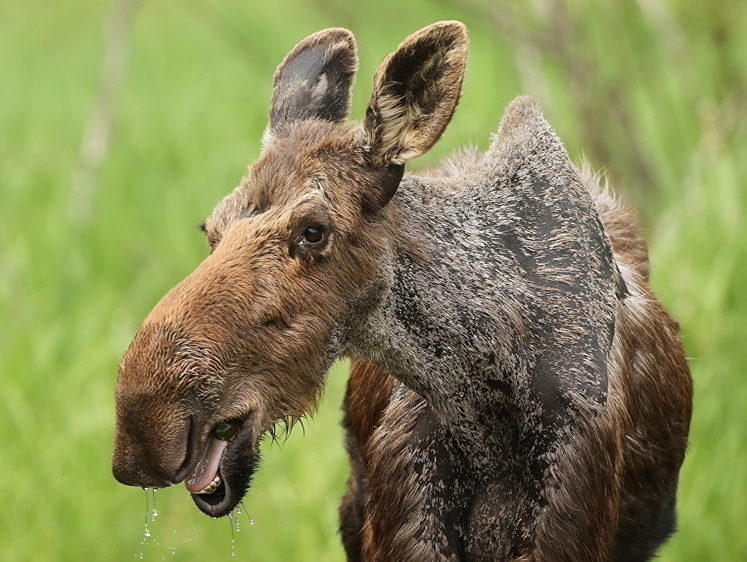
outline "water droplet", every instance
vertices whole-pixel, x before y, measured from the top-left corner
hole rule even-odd
[[[231,522],[232,526],[232,533],[233,531],[237,532],[240,532],[240,522],[234,510],[230,512],[228,517]]]
[[[156,488],[143,488],[145,495],[145,507],[144,520],[143,537],[140,543],[142,548],[149,544],[159,545],[159,541],[154,538],[153,533],[149,525],[154,522],[158,514],[156,507]],[[141,551],[136,557],[140,559],[144,559],[144,551]]]
[[[242,502],[240,502],[239,505],[236,510],[239,514],[243,513],[247,515],[246,516],[247,520],[250,525],[254,525],[254,521],[247,510],[246,509]]]
[[[141,542],[141,545],[145,545],[148,541],[151,536],[151,532],[148,525],[149,521],[149,515],[151,511],[151,501],[150,488],[143,488],[145,495],[145,510],[144,527],[143,534],[144,538]],[[143,553],[141,551],[140,555],[141,559],[143,557]]]
[[[231,556],[234,557],[236,556],[236,547],[235,534],[240,532],[240,528],[238,520],[233,510],[228,515],[231,527]]]
[[[157,488],[151,488],[151,521],[154,521],[155,519],[158,515],[158,511],[156,508],[156,500]]]

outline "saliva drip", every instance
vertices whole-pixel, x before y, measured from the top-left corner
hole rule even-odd
[[[153,529],[156,519],[159,515],[157,504],[157,488],[143,488],[145,495],[145,512],[143,537],[140,544],[142,549],[135,557],[141,560],[145,559],[145,555],[146,549],[150,549],[161,546],[160,541],[155,539]],[[169,555],[176,557],[178,545],[168,547]],[[171,540],[166,542],[175,542],[176,536]],[[188,539],[184,542],[190,542],[192,539]],[[176,535],[177,529],[172,531]],[[164,556],[160,559],[167,559]]]
[[[146,502],[145,511],[144,529],[143,534],[143,538],[140,544],[143,548],[149,540],[151,536],[151,532],[148,523],[149,525],[150,500],[149,493],[149,488],[145,487],[147,488],[143,488],[145,495]],[[141,548],[141,550],[137,556],[136,554],[136,558],[141,560],[144,559],[144,552]]]
[[[254,526],[254,522],[250,515],[246,509],[242,500],[234,511],[239,515],[243,513],[245,513],[249,524]]]
[[[156,507],[156,500],[157,488],[151,488],[151,515],[151,522],[154,522],[156,518],[159,514]]]
[[[237,514],[232,510],[228,515],[231,527],[231,556],[234,557],[236,556],[236,539],[235,537],[236,533],[240,532],[240,525]]]
[[[158,512],[156,508],[156,496],[157,490],[154,488],[148,488],[144,488],[146,501],[145,512],[143,538],[141,541],[141,546],[145,546],[151,540],[152,532],[149,524],[155,522],[156,517],[158,516]],[[141,551],[138,557],[139,559],[143,559],[143,552]],[[154,544],[159,544],[158,541],[154,541]]]
[[[249,524],[254,526],[254,521],[249,515],[242,502],[234,509],[228,515],[231,527],[231,556],[236,557],[236,536],[241,530],[240,521],[240,517],[242,514],[246,514]]]
[[[144,534],[144,538],[141,544],[145,544],[148,538],[151,537],[151,532],[149,527],[151,506],[150,508],[150,488],[145,487],[147,488],[143,488],[145,495],[146,504],[145,509]]]

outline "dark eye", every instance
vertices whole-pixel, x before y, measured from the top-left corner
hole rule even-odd
[[[323,241],[325,237],[326,233],[324,227],[320,225],[309,225],[303,233],[303,239],[305,243],[312,244],[317,244]]]
[[[307,219],[308,222],[304,221],[295,232],[290,245],[289,252],[291,257],[305,259],[314,259],[322,256],[331,238],[332,228],[328,225],[313,219]]]

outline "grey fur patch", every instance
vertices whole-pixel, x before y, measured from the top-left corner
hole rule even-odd
[[[580,175],[532,99],[518,98],[509,106],[489,151],[481,156],[472,151],[423,176],[406,174],[390,206],[392,216],[408,217],[401,233],[403,244],[394,251],[389,289],[360,331],[351,336],[349,354],[377,364],[404,384],[393,396],[370,454],[385,466],[396,467],[396,475],[381,467],[370,472],[371,481],[391,484],[390,505],[399,497],[418,498],[417,505],[401,517],[415,517],[420,526],[402,520],[397,537],[403,552],[428,552],[427,559],[514,559],[537,552],[540,559],[606,559],[612,552],[619,507],[600,507],[616,500],[621,476],[627,453],[614,443],[629,414],[620,413],[620,392],[621,377],[645,394],[651,390],[637,378],[628,359],[618,357],[633,345],[617,332],[629,313],[643,322],[668,323],[667,314],[642,309],[637,299],[631,300],[629,286],[639,291],[645,248],[630,217],[587,171]],[[680,343],[663,332],[650,360],[667,364],[667,355],[682,358]],[[689,376],[677,359],[666,376],[681,378],[685,395]],[[403,427],[393,416],[407,404],[416,420]],[[671,455],[680,461],[685,445],[677,428]],[[572,534],[573,519],[578,526],[598,524],[598,531]],[[577,519],[559,501],[580,507]],[[421,243],[417,256],[407,249],[414,239]],[[642,418],[632,421],[643,429],[650,421]],[[667,474],[672,486],[676,480],[677,469]],[[468,513],[459,511],[459,505],[471,505]],[[388,436],[398,435],[394,450]],[[586,480],[580,471],[590,471],[594,476]],[[689,419],[686,410],[672,416]],[[563,538],[554,533],[569,526]]]

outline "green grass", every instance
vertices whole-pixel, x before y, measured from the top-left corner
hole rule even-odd
[[[60,3],[0,0],[0,369],[3,385],[0,400],[0,471],[5,483],[1,554],[7,560],[129,560],[143,554],[145,559],[216,560],[232,558],[232,524],[200,515],[182,486],[159,491],[151,538],[142,545],[146,505],[144,492],[116,484],[109,471],[113,426],[113,390],[118,360],[147,312],[167,290],[191,271],[207,253],[197,225],[235,184],[258,153],[274,67],[299,38],[326,26],[351,26],[360,41],[361,67],[354,97],[354,116],[362,115],[376,64],[410,31],[438,19],[462,19],[471,29],[472,49],[462,105],[439,147],[415,166],[425,166],[461,144],[486,145],[508,100],[522,92],[535,95],[576,159],[584,155],[607,172],[620,191],[640,207],[651,244],[654,288],[681,323],[697,388],[690,451],[681,475],[680,531],[663,550],[661,560],[744,560],[747,555],[747,437],[745,427],[747,347],[741,342],[747,326],[747,189],[747,11],[739,1],[724,1],[706,10],[692,0],[657,2],[658,9],[643,14],[636,3],[566,2],[567,11],[544,18],[538,10],[508,2],[366,2],[354,5],[340,0],[264,2],[202,0],[141,2],[134,18],[127,73],[118,101],[111,144],[91,206],[91,221],[76,221],[71,202],[82,134],[95,96],[105,37],[101,27],[109,6],[80,0]],[[338,418],[346,376],[344,366],[334,369],[319,414],[282,447],[265,447],[265,460],[245,504],[250,517],[240,517],[241,532],[234,533],[236,554],[255,560],[342,560],[335,515],[347,473]],[[545,42],[562,36],[562,23],[573,24],[563,50]]]

